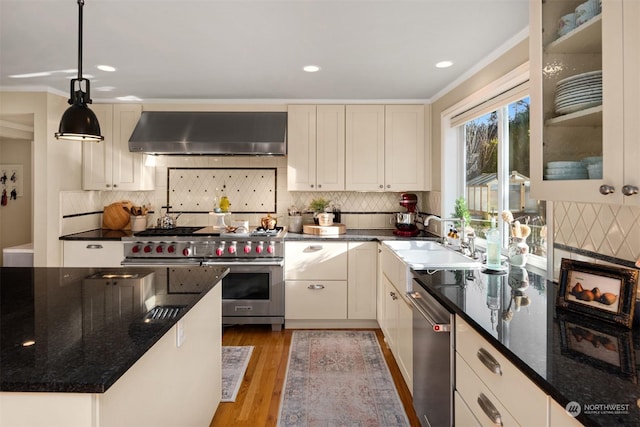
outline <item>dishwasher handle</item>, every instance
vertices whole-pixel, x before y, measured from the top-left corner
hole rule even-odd
[[[451,323],[445,323],[437,322],[420,303],[422,296],[417,292],[408,292],[407,295],[412,305],[431,326],[434,332],[444,332],[448,333],[451,329]]]

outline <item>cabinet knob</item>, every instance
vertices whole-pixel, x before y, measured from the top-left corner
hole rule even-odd
[[[387,184],[387,188],[391,188],[391,185],[389,184]]]
[[[110,184],[106,184],[106,187],[109,188],[112,186]]]
[[[638,187],[630,185],[625,185],[622,187],[622,191],[623,195],[627,196],[631,196],[637,194],[638,194],[639,190]]]
[[[615,187],[614,187],[610,185],[601,185],[599,188],[599,190],[601,194],[606,195],[611,194],[615,192]]]
[[[320,184],[319,183],[317,187],[320,188],[323,186]]]
[[[113,184],[113,188],[116,188],[117,186],[117,184]]]
[[[314,185],[312,184],[311,183],[310,188],[314,188]]]
[[[385,187],[382,185],[383,184],[379,185],[379,188],[383,189]]]

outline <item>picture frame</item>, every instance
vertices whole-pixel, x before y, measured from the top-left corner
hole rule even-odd
[[[562,258],[561,263],[557,307],[571,311],[584,314],[601,320],[622,325],[628,328],[632,327],[638,281],[638,270],[621,267],[591,263]]]
[[[634,384],[638,383],[637,369],[633,344],[632,332],[619,326],[597,321],[591,318],[579,317],[570,314],[559,316],[558,321],[561,337],[561,354],[581,363],[589,365],[597,369],[614,374]]]

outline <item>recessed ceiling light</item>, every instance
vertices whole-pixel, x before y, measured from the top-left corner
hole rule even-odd
[[[33,340],[28,340],[22,343],[23,348],[24,347],[29,347],[35,345],[36,342]]]
[[[105,65],[98,65],[97,68],[102,71],[111,72],[117,71],[116,70],[116,68],[111,66]]]
[[[304,71],[312,73],[320,70],[320,67],[316,65],[307,65],[303,67],[303,69]]]
[[[447,68],[453,65],[453,62],[451,61],[443,61],[436,63],[435,67],[436,66],[438,68]]]

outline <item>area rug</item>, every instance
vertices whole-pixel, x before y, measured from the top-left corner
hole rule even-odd
[[[278,426],[385,426],[385,427],[410,425],[374,331],[293,331],[286,377],[280,407]]]
[[[235,402],[238,392],[246,371],[254,346],[222,346],[222,402]]]

